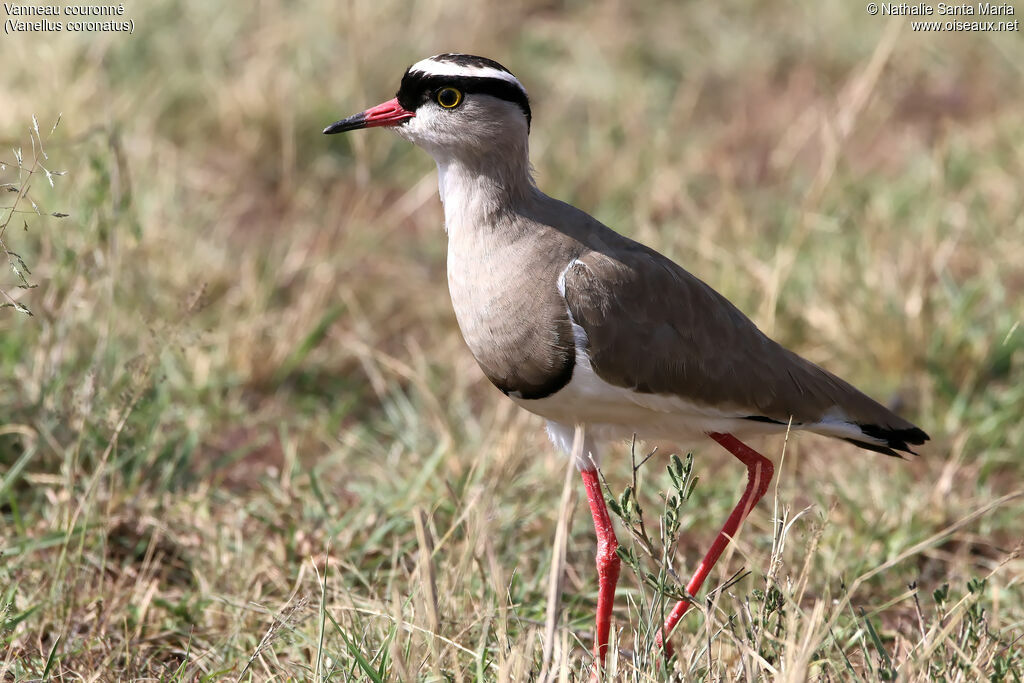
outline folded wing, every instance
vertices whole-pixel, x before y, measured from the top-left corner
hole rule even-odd
[[[720,294],[664,256],[633,241],[624,249],[587,251],[569,265],[564,277],[564,293],[571,317],[587,335],[587,351],[594,371],[607,383],[643,393],[675,396],[732,413],[738,418],[786,424],[847,440],[864,448],[892,455],[928,440],[928,435],[841,379],[766,337],[747,317]]]

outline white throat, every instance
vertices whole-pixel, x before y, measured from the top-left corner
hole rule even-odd
[[[465,228],[472,229],[489,225],[497,216],[510,210],[537,191],[531,175],[526,153],[524,149],[520,155],[508,156],[489,155],[490,159],[476,159],[469,162],[451,155],[439,155],[434,158],[438,169],[438,188],[445,214],[445,229],[450,233]]]

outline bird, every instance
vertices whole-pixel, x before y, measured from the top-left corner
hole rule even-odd
[[[545,419],[550,440],[572,458],[576,428],[582,428],[582,447],[576,449],[575,464],[581,474],[596,531],[598,590],[593,648],[597,672],[605,663],[620,563],[617,540],[597,469],[610,444],[634,438],[690,444],[711,438],[747,467],[747,483],[741,497],[685,588],[687,596],[695,596],[742,522],[766,492],[774,472],[773,462],[740,440],[767,434],[807,431],[837,438],[871,451],[898,457],[929,440],[929,435],[843,380],[771,339],[725,297],[666,256],[611,229],[582,210],[544,194],[534,180],[529,155],[531,104],[522,82],[497,61],[469,54],[444,52],[408,66],[394,98],[325,127],[325,135],[383,126],[424,150],[435,160],[447,238],[447,279],[452,304],[464,341],[489,382],[522,408]],[[656,642],[671,655],[670,634],[692,603],[682,598],[669,612]]]

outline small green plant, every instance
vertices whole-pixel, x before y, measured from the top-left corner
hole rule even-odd
[[[16,214],[33,214],[38,217],[49,215],[56,218],[65,218],[68,214],[60,212],[45,212],[30,193],[34,179],[42,172],[52,189],[55,185],[53,178],[64,175],[66,171],[52,171],[43,164],[50,161],[44,149],[44,141],[39,128],[38,119],[33,115],[29,135],[32,153],[31,161],[26,160],[21,147],[12,150],[14,162],[0,160],[0,174],[11,171],[17,175],[9,182],[0,175],[0,189],[16,195],[10,205],[0,207],[0,248],[17,280],[16,287],[25,290],[32,289],[38,286],[29,280],[32,273],[21,254],[10,249],[4,237]],[[31,316],[33,312],[0,283],[0,308],[12,308],[17,311]],[[46,137],[47,142],[60,123],[59,115]],[[28,220],[22,218],[21,223],[26,232],[29,228]],[[26,201],[32,209],[23,208]]]
[[[989,611],[993,603],[993,587],[988,578],[972,577],[966,582],[966,592],[958,597],[946,582],[932,591],[933,614],[929,618],[920,604],[916,582],[911,584],[921,636],[917,649],[925,653],[926,660],[924,669],[929,680],[942,681],[969,680],[984,680],[983,675],[992,683],[1023,681],[1024,661],[1019,644],[1021,636],[1011,631],[1002,633],[991,628]]]
[[[684,579],[675,571],[674,564],[678,541],[683,530],[684,515],[699,478],[694,475],[692,453],[682,458],[675,454],[671,455],[666,469],[670,480],[670,487],[659,495],[663,503],[656,519],[657,531],[653,533],[639,496],[641,485],[640,470],[657,452],[656,448],[637,462],[635,443],[631,447],[632,479],[619,496],[608,495],[607,503],[612,512],[619,517],[632,537],[633,543],[620,545],[617,551],[620,558],[644,586],[653,591],[645,606],[639,622],[647,627],[641,628],[640,641],[636,645],[633,664],[640,670],[650,670],[653,663],[652,656],[657,656],[656,639],[668,613],[676,601],[687,600],[699,607],[700,603],[696,597],[687,592]],[[747,572],[739,571],[705,599],[710,603],[715,593],[727,589],[746,576]]]
[[[622,521],[636,543],[632,546],[621,544],[617,551],[621,560],[648,586],[653,589],[663,605],[668,600],[693,599],[686,592],[681,580],[672,567],[672,559],[681,528],[682,512],[693,491],[698,479],[692,475],[692,455],[687,455],[685,461],[673,453],[667,468],[671,481],[671,489],[662,495],[663,505],[658,521],[658,531],[656,538],[652,537],[645,520],[645,514],[637,494],[639,487],[639,473],[642,466],[656,454],[657,449],[648,454],[638,463],[635,457],[635,442],[631,449],[632,461],[632,481],[617,498],[610,496],[607,501],[609,507]],[[636,547],[658,564],[657,571],[648,570],[637,553]]]

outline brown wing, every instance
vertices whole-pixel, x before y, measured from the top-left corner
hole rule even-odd
[[[891,453],[890,448],[909,451],[908,444],[922,444],[928,435],[834,375],[772,341],[723,296],[667,258],[624,237],[615,249],[584,252],[565,274],[565,298],[574,321],[587,333],[589,356],[596,374],[608,383],[644,393],[673,395],[755,420],[806,425],[837,416],[861,427],[861,432],[871,440],[884,441],[887,447],[853,440],[861,446]]]

